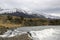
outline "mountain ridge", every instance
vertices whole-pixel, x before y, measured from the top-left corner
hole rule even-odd
[[[17,16],[21,16],[27,18],[41,18],[54,19],[60,19],[60,17],[58,16],[48,15],[46,12],[46,14],[43,12],[30,11],[31,10],[27,11],[22,9],[18,9],[16,8],[14,9],[0,9],[0,16],[1,14],[4,15],[8,15]]]
[[[16,10],[8,11],[0,12],[0,14],[5,15],[9,15],[16,16],[20,16],[28,18],[46,18],[42,15],[38,16],[37,14],[32,14],[34,13],[29,14],[27,11],[23,10],[15,9]]]

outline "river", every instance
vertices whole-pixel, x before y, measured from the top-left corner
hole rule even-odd
[[[30,33],[29,36],[34,40],[60,40],[60,26],[35,26],[31,27],[22,27],[12,30],[14,31],[10,30],[9,30],[2,35],[0,35],[0,37],[14,37],[14,36],[23,34],[29,32]]]

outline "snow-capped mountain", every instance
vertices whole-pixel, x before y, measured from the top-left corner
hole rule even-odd
[[[39,15],[39,17],[37,13],[34,13],[30,11],[26,11],[22,9],[4,9],[0,11],[0,14],[7,15],[18,16],[20,16],[28,18],[46,18],[42,15]]]
[[[49,14],[44,14],[45,17],[51,19],[60,19],[60,16],[50,15],[52,14],[47,15]]]
[[[6,15],[19,16],[25,17],[28,18],[45,18],[56,19],[60,19],[60,16],[49,15],[46,13],[42,11],[41,13],[41,11],[37,12],[39,11],[28,10],[28,11],[21,9],[13,8],[15,9],[0,9],[0,14]]]

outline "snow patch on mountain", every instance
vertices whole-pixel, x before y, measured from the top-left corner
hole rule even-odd
[[[60,14],[56,13],[58,14],[54,13],[48,13],[41,10],[42,11],[35,10],[37,11],[32,10],[28,8],[22,8],[16,9],[18,8],[15,8],[11,9],[0,9],[0,14],[9,13],[13,13],[18,11],[19,12],[23,12],[25,14],[35,16],[39,17],[43,17],[44,15],[45,18],[56,19],[60,19]]]

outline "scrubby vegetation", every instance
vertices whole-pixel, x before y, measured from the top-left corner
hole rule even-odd
[[[19,17],[15,16],[5,15],[1,15],[0,18],[0,25],[7,27],[16,27],[29,26],[35,26],[48,25],[60,25],[60,19],[47,19],[43,18],[45,19],[39,18],[26,18],[19,16],[21,17],[17,16]]]
[[[1,35],[6,32],[9,28],[8,27],[0,26],[0,35]]]
[[[48,20],[44,19],[34,18],[33,19],[29,19],[28,21],[28,19],[24,22],[24,26],[37,26],[44,25],[48,25]]]
[[[60,19],[52,19],[54,20],[49,20],[49,25],[60,25]]]

